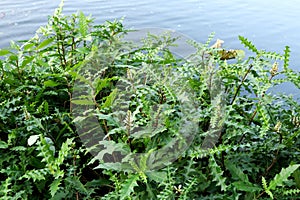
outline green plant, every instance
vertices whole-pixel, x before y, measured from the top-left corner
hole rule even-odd
[[[204,43],[189,41],[197,51],[187,58],[180,58],[172,53],[170,49],[177,41],[167,33],[157,36],[149,34],[140,46],[124,41],[123,36],[130,31],[123,27],[122,21],[114,21],[94,26],[92,19],[81,12],[68,16],[62,14],[63,2],[50,18],[48,25],[39,29],[34,37],[26,41],[12,42],[9,48],[0,50],[0,161],[0,199],[231,199],[299,199],[300,183],[299,177],[300,111],[299,99],[292,96],[278,93],[273,88],[288,81],[300,90],[300,73],[289,68],[289,46],[282,54],[258,49],[246,38],[239,36],[239,40],[250,51],[244,59],[242,50],[228,50],[211,46],[214,34]],[[91,132],[95,134],[89,141],[82,138]],[[87,123],[92,117],[97,118],[96,123]],[[194,133],[191,141],[187,139],[190,132]],[[173,143],[173,138],[186,137]],[[96,134],[99,129],[105,137]],[[98,148],[99,143],[106,148]]]

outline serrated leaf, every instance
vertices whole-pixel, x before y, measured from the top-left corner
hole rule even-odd
[[[258,50],[253,43],[246,38],[242,36],[237,37],[239,38],[239,39],[242,43],[243,45],[244,43],[244,46],[253,52],[257,54],[260,52]]]
[[[137,181],[139,178],[140,177],[136,174],[128,178],[124,184],[122,185],[122,189],[120,191],[120,199],[122,200],[126,198],[126,197],[130,197],[130,194],[134,192],[134,187],[138,186]]]
[[[146,174],[149,178],[149,179],[154,181],[158,183],[161,183],[165,181],[168,177],[167,172],[160,172],[156,171],[152,171],[150,172],[146,172]]]
[[[73,144],[73,140],[69,138],[62,144],[60,151],[59,150],[59,155],[57,159],[56,164],[61,165],[66,157],[67,157],[71,149]]]
[[[104,141],[100,141],[99,144],[104,146],[104,149],[100,151],[96,157],[95,158],[99,160],[103,160],[104,155],[107,154],[111,155],[115,152],[119,152],[124,155],[126,155],[130,153],[130,149],[126,144],[122,143],[117,143],[111,140],[110,141],[102,140]]]
[[[274,190],[277,186],[282,186],[284,182],[286,182],[291,174],[296,170],[299,168],[300,164],[296,164],[298,165],[290,165],[290,166],[286,168],[282,168],[281,172],[280,173],[275,175],[274,179],[270,182],[268,189],[270,190]]]
[[[211,170],[211,173],[213,177],[213,181],[216,181],[217,182],[217,186],[221,186],[221,190],[226,192],[227,186],[225,183],[226,179],[227,178],[223,177],[223,172],[221,168],[222,167],[219,167],[215,160],[213,156],[211,156],[209,160],[209,166]]]
[[[26,151],[27,150],[26,147],[22,146],[18,146],[11,148],[11,150],[16,151]]]
[[[52,197],[56,194],[59,188],[59,186],[61,182],[61,178],[57,178],[59,179],[56,179],[51,183],[50,188],[50,193]]]
[[[264,177],[262,177],[262,184],[265,191],[273,200],[273,195],[271,191],[267,188],[267,183]]]
[[[267,189],[267,185],[266,181],[264,177],[262,177],[262,184],[264,189],[266,190]]]
[[[258,191],[262,189],[260,187],[249,182],[237,181],[235,182],[233,182],[233,184],[236,188],[236,189],[241,191],[252,192],[252,193]]]
[[[115,99],[117,95],[118,90],[119,89],[115,88],[106,99],[103,105],[102,104],[102,109],[110,107],[113,103],[113,102]]]
[[[290,53],[290,47],[288,46],[286,46],[284,52],[284,70],[288,70],[289,63]]]
[[[285,195],[293,196],[291,195],[296,196],[296,194],[300,194],[300,189],[289,189],[291,190],[286,190],[282,193]]]
[[[47,173],[46,169],[35,169],[33,170],[27,170],[25,174],[26,175],[24,175],[19,179],[25,178],[29,179],[33,179],[34,183],[36,181],[45,180],[45,176]]]
[[[70,177],[67,177],[65,180],[75,187],[79,192],[84,194],[88,194],[88,192],[86,188],[79,179],[79,177],[77,176],[73,177],[74,176]]]
[[[83,38],[87,36],[88,27],[88,23],[87,22],[86,17],[82,11],[80,11],[79,16],[79,31],[80,33]]]
[[[248,177],[246,174],[244,174],[242,170],[235,165],[232,161],[226,160],[225,159],[225,164],[226,168],[230,171],[231,174],[234,179],[239,180],[243,182],[249,182]]]
[[[115,163],[104,163],[100,164],[96,167],[93,169],[102,169],[115,171],[122,172],[132,172],[133,170],[132,171],[132,166],[130,164],[126,163],[117,162]],[[92,160],[89,164],[93,162],[95,160]]]

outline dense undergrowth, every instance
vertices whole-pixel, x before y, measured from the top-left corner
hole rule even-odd
[[[9,48],[0,50],[0,199],[202,199],[300,199],[300,110],[299,99],[282,94],[270,92],[274,86],[288,82],[300,90],[300,73],[289,69],[289,50],[287,46],[282,54],[258,49],[244,37],[240,36],[240,41],[251,53],[245,58],[228,61],[220,56],[220,49],[210,47],[213,35],[204,43],[189,42],[197,51],[187,59],[177,58],[168,48],[177,41],[166,34],[159,36],[149,35],[141,46],[135,46],[121,39],[129,30],[125,29],[120,21],[109,22],[95,26],[92,19],[80,13],[69,16],[62,15],[62,4],[49,19],[48,25],[39,29],[34,37],[26,41],[12,42]],[[90,130],[79,130],[77,124],[85,120],[88,116],[73,116],[77,105],[92,105],[92,109],[85,112],[94,112],[107,139],[99,142],[108,149],[87,151],[81,136]],[[180,133],[193,133],[193,140],[175,162],[167,163],[165,159],[151,161],[151,153],[167,144]],[[138,161],[128,158],[121,162],[102,163],[106,156],[116,153],[127,155],[138,152],[144,154]],[[84,91],[93,91],[74,99],[75,86],[78,80],[84,83]],[[196,112],[186,112],[187,107],[180,103],[184,101],[187,90]],[[197,127],[192,129],[188,126],[181,126],[190,120],[197,123]],[[131,93],[131,97],[119,102],[116,94],[125,96]],[[134,128],[145,126],[146,129],[131,135]],[[123,82],[124,91],[117,90],[117,82]],[[163,152],[155,157],[165,158]],[[153,105],[158,105],[158,109],[153,109]]]

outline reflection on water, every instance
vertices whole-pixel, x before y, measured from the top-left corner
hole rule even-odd
[[[254,0],[250,1],[234,0],[230,1],[218,0],[211,1],[193,0],[174,0],[170,1],[152,0],[143,1],[133,0],[74,0],[70,1],[66,0],[64,10],[65,13],[69,14],[81,9],[84,13],[93,15],[97,23],[101,23],[107,20],[111,20],[118,18],[125,17],[125,26],[132,28],[143,28],[152,27],[173,29],[182,33],[200,42],[204,42],[211,32],[216,32],[216,38],[220,38],[225,41],[224,46],[230,48],[243,48],[237,38],[238,35],[242,35],[252,41],[259,48],[274,51],[282,52],[286,45],[290,46],[292,51],[291,62],[291,68],[299,70],[300,62],[297,57],[300,53],[300,37],[299,33],[300,27],[298,26],[300,5],[296,0],[283,1],[275,0]],[[30,38],[35,32],[38,27],[47,23],[47,16],[52,14],[54,10],[59,4],[61,0],[13,0],[0,0],[0,48],[8,46],[10,40],[18,40]]]

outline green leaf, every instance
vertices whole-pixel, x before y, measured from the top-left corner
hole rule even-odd
[[[104,79],[98,79],[96,85],[96,90],[95,95],[96,95],[104,88],[110,85],[112,79],[106,78]]]
[[[26,51],[30,49],[34,46],[36,45],[34,43],[30,43],[25,45],[24,45],[23,49]]]
[[[34,59],[33,55],[32,57],[26,57],[23,61],[21,66],[24,67]]]
[[[111,141],[102,140],[104,141],[100,141],[99,144],[104,146],[105,149],[101,150],[95,158],[99,160],[103,160],[104,155],[107,154],[111,155],[115,152],[119,152],[124,155],[126,155],[130,153],[130,148],[126,145],[128,144],[122,143],[115,143],[117,142],[110,140]]]
[[[81,48],[76,48],[76,51],[82,54],[86,54],[90,53],[90,49],[86,47],[79,47]]]
[[[289,63],[290,57],[290,47],[288,46],[286,46],[284,52],[284,70],[288,70]]]
[[[17,61],[18,60],[18,56],[14,54],[13,54],[9,56],[9,59],[12,61]]]
[[[99,164],[98,166],[93,169],[102,169],[114,171],[121,172],[132,172],[133,170],[132,171],[132,166],[130,164],[126,163],[122,163],[118,162],[114,163],[110,163],[106,162],[106,163]],[[93,160],[88,164],[94,163],[93,162],[97,159],[95,159]]]
[[[294,179],[295,179],[296,186],[300,189],[300,169],[297,169],[293,174]]]
[[[64,179],[76,188],[76,190],[83,194],[88,194],[88,192],[84,185],[82,183],[79,179],[79,177],[77,176],[73,177],[73,176],[71,177],[66,177],[68,178]]]
[[[262,177],[262,184],[265,191],[271,198],[272,200],[274,198],[272,192],[268,189],[267,184],[267,183],[264,177]]]
[[[135,174],[135,175],[128,177],[124,184],[123,183],[122,187],[120,191],[120,199],[122,200],[126,198],[126,197],[130,197],[131,193],[135,192],[134,191],[134,187],[138,186],[137,181],[139,179],[139,175]]]
[[[290,190],[285,190],[284,193],[284,195],[293,196],[297,196],[295,195],[300,194],[300,189],[288,189]]]
[[[244,46],[253,52],[257,54],[260,52],[258,50],[253,43],[246,38],[242,36],[239,36],[239,40],[243,43],[241,44],[244,44]]]
[[[61,178],[57,178],[59,179],[56,179],[51,183],[50,188],[50,193],[52,197],[56,194],[59,188],[59,186],[61,182]]]
[[[25,173],[20,179],[25,178],[29,179],[33,179],[34,183],[36,181],[45,180],[45,175],[47,175],[47,170],[45,169],[36,169],[32,170],[27,170]]]
[[[249,182],[248,177],[246,174],[244,174],[242,170],[236,166],[233,162],[229,160],[225,160],[225,164],[226,168],[230,171],[231,174],[234,179],[239,180],[243,182]]]
[[[277,186],[282,186],[284,182],[286,182],[291,174],[296,170],[299,168],[300,164],[296,164],[298,165],[290,165],[290,166],[286,168],[282,168],[281,172],[280,173],[275,175],[274,179],[270,182],[268,189],[270,190],[274,190]]]
[[[260,187],[249,182],[237,181],[235,182],[233,182],[233,184],[236,188],[236,189],[241,191],[252,192],[250,193],[256,192],[262,189]]]
[[[17,146],[12,148],[9,150],[18,151],[26,151],[27,150],[26,147],[22,146]]]
[[[143,138],[149,137],[151,138],[158,134],[159,134],[167,130],[167,128],[162,126],[161,127],[153,128],[154,127],[150,124],[151,125],[147,126],[141,130],[137,131],[130,135],[130,138],[138,139]]]
[[[102,109],[110,107],[113,103],[113,102],[115,99],[117,95],[118,90],[116,87],[110,94],[107,98],[106,96],[106,100],[102,106]]]
[[[44,86],[47,87],[54,87],[60,84],[56,82],[51,80],[48,80],[44,82]]]
[[[73,104],[82,105],[95,105],[95,103],[91,100],[73,100],[71,101]]]
[[[4,56],[11,53],[12,52],[6,49],[0,49],[0,56]]]
[[[71,150],[73,143],[73,139],[68,138],[62,145],[60,150],[59,153],[58,157],[56,161],[56,164],[59,165],[63,164],[64,160],[68,155]]]
[[[54,38],[49,38],[40,43],[37,47],[38,50],[43,48],[50,44],[52,41],[53,43]]]
[[[0,141],[0,149],[4,149],[8,148],[8,144],[3,141]]]
[[[216,181],[217,182],[217,186],[221,186],[221,190],[224,191],[228,190],[227,189],[227,185],[225,184],[226,180],[226,179],[227,178],[223,177],[223,173],[224,173],[221,168],[216,162],[212,154],[209,160],[209,166],[211,170],[211,174],[213,177],[213,181]]]
[[[88,28],[88,24],[86,18],[86,17],[82,11],[80,11],[79,16],[79,31],[82,37],[85,38],[87,36]]]
[[[162,183],[162,182],[166,181],[166,180],[168,177],[167,172],[160,172],[156,171],[152,171],[150,172],[146,172],[146,174],[149,178],[149,179],[154,181],[158,183]]]

